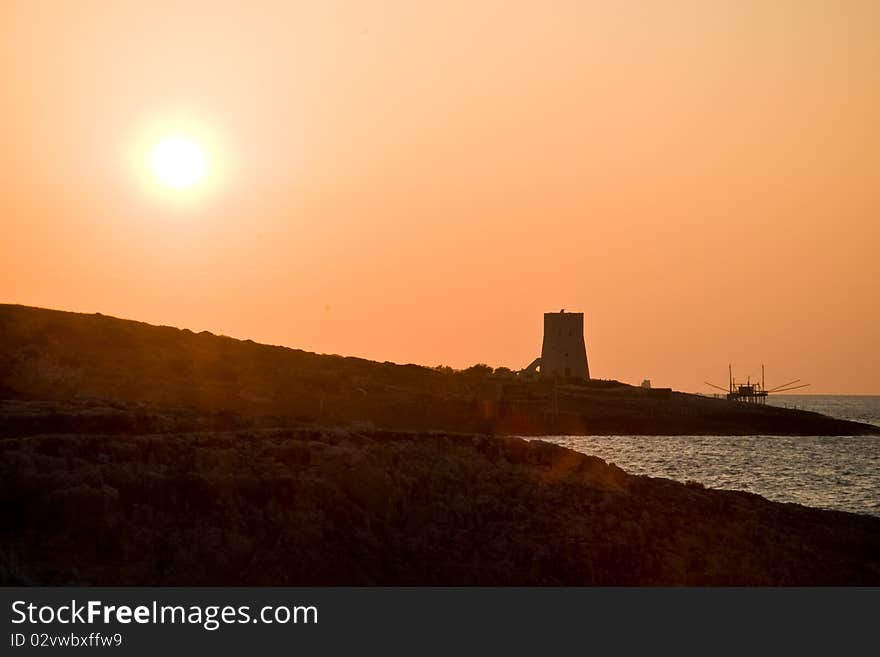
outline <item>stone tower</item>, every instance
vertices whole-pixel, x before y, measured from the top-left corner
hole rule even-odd
[[[584,313],[567,313],[563,310],[558,313],[545,313],[543,343],[540,361],[540,377],[572,377],[586,380],[590,377],[584,337]]]

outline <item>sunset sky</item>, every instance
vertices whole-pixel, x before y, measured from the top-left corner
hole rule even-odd
[[[118,316],[318,351],[429,365],[524,367],[539,354],[544,311],[583,311],[592,376],[710,393],[703,380],[726,383],[728,361],[743,378],[767,364],[768,384],[799,378],[814,384],[804,392],[880,393],[880,1],[756,0],[461,2],[69,2],[5,0],[0,15],[0,301]],[[155,171],[156,144],[168,137],[193,140],[204,159],[204,176],[190,187],[176,188]]]

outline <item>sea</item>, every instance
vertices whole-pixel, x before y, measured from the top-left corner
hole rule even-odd
[[[877,435],[857,436],[558,436],[543,439],[614,463],[629,473],[699,482],[710,488],[742,490],[757,493],[771,500],[870,515],[880,517],[880,396],[794,395],[778,395],[769,399],[768,403],[779,406],[814,411],[838,418],[873,424],[878,427]]]

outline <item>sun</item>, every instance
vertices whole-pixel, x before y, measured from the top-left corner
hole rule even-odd
[[[169,188],[181,190],[195,187],[204,181],[208,170],[209,163],[206,151],[196,139],[182,135],[170,135],[162,138],[152,148],[150,161],[153,173],[160,182]]]
[[[229,145],[224,128],[202,118],[181,114],[147,119],[133,130],[133,137],[125,151],[126,167],[142,190],[155,200],[170,208],[195,208],[223,189],[230,181],[231,166]]]

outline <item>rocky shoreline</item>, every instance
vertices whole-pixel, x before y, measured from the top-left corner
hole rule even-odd
[[[138,435],[34,435],[0,439],[0,579],[4,584],[180,585],[880,585],[880,519],[771,502],[757,495],[631,475],[601,460],[538,440],[441,433],[419,434],[363,430],[268,429],[260,430]]]

